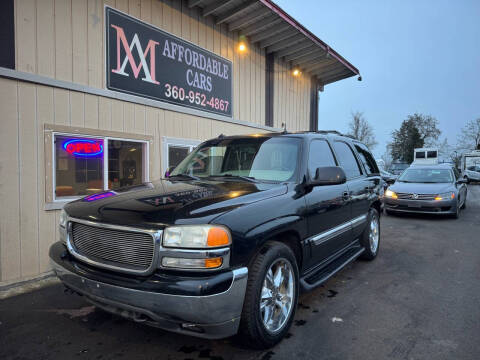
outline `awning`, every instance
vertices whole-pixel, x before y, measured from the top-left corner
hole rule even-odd
[[[291,64],[292,68],[297,68],[317,78],[320,85],[325,85],[343,79],[360,74],[359,70],[352,65],[328,45],[313,34],[270,0],[188,0],[189,7],[197,6],[201,8],[203,17],[211,15],[215,18],[216,24],[227,24],[229,31],[238,31],[240,36],[246,36],[250,44],[256,44],[268,54],[273,53],[275,57],[282,58]]]

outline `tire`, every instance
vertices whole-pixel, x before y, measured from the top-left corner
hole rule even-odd
[[[466,175],[464,178],[467,182],[467,184],[470,184],[471,181],[470,180]]]
[[[461,207],[462,211],[464,209],[466,209],[467,194],[466,192],[464,201]]]
[[[359,258],[370,261],[374,259],[377,255],[379,250],[380,242],[380,218],[378,212],[375,208],[371,208],[368,214],[367,221],[367,225],[360,239],[361,244],[365,250]]]
[[[388,215],[393,216],[391,215],[395,215],[395,212],[394,212],[390,210],[385,209],[385,213]]]
[[[293,321],[298,300],[299,288],[299,273],[296,259],[292,250],[286,245],[282,243],[274,241],[269,241],[264,245],[262,249],[250,263],[247,287],[245,297],[240,323],[239,336],[250,347],[258,349],[266,349],[271,347],[280,342],[287,333]],[[291,286],[280,286],[277,290],[273,290],[273,296],[281,296],[282,288],[288,293],[289,289],[292,296],[287,313],[284,320],[274,321],[276,316],[281,313],[280,310],[282,308],[277,306],[277,301],[283,303],[279,299],[273,304],[271,300],[265,300],[269,294],[271,299],[272,292],[269,292],[268,283],[274,287],[275,281],[268,282],[267,275],[272,266],[274,270],[283,265],[288,263],[290,267],[285,265],[285,272],[281,271],[283,275],[291,274],[284,279],[290,279],[286,282]],[[264,323],[264,317],[268,319],[267,310],[273,308],[279,311],[268,312],[268,314],[272,314],[271,322]],[[266,296],[262,303],[262,295]],[[262,311],[261,304],[265,305]],[[266,328],[271,325],[270,329]]]

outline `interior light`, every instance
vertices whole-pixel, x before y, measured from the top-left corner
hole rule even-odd
[[[293,76],[299,77],[297,76],[301,75],[301,73],[300,69],[296,68],[294,68],[292,72]]]

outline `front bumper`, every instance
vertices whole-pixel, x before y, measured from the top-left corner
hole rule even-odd
[[[389,211],[400,212],[416,213],[439,214],[452,214],[456,213],[457,207],[456,200],[417,200],[399,199],[395,200],[390,198],[385,198],[384,202],[385,206],[385,210]]]
[[[59,255],[58,248],[64,244],[55,243],[50,250],[50,262],[55,273],[65,286],[84,296],[87,301],[109,312],[117,314],[132,320],[171,331],[205,338],[214,339],[228,337],[237,333],[247,284],[248,268],[242,267],[231,271],[231,284],[227,289],[220,292],[207,295],[180,295],[158,292],[153,289],[149,291],[141,289],[100,281],[79,271],[68,254]],[[221,275],[212,275],[211,281],[215,282],[215,276]],[[179,281],[178,277],[174,277],[172,281]],[[205,284],[208,288],[209,281],[207,279]]]

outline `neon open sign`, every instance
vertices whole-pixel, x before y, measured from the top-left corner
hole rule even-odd
[[[93,140],[83,139],[75,139],[64,142],[63,147],[67,152],[75,156],[88,157],[97,156],[103,153],[103,146],[101,142]]]

